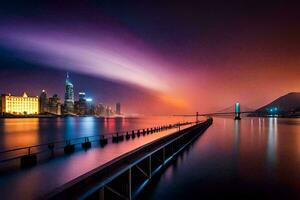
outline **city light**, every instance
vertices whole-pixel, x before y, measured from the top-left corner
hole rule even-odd
[[[88,102],[92,102],[93,100],[90,98],[86,98],[87,103]]]
[[[7,113],[19,115],[30,114],[38,114],[39,112],[39,98],[37,97],[29,97],[24,91],[23,96],[14,96],[10,94],[8,95],[2,95],[1,98],[1,113]]]

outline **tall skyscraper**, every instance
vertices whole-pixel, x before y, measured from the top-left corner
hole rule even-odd
[[[79,92],[79,99],[77,103],[76,101],[77,107],[76,105],[77,109],[76,107],[76,113],[80,115],[86,115],[87,113],[87,105],[86,96],[85,92]]]
[[[105,107],[102,103],[101,103],[97,105],[96,108],[96,115],[104,117],[106,112]]]
[[[74,92],[73,85],[70,80],[69,78],[69,74],[67,72],[67,77],[65,83],[65,103],[64,101],[65,110],[67,113],[72,112],[70,113],[74,112]]]
[[[48,100],[48,112],[52,114],[59,115],[61,115],[61,105],[60,100],[57,94],[54,94],[52,98],[51,96]]]
[[[86,100],[86,96],[85,92],[79,92],[79,101],[85,101]]]
[[[47,94],[45,90],[42,90],[42,92],[39,97],[39,109],[40,113],[43,113],[41,114],[48,112],[47,105],[48,107],[48,101]]]
[[[121,114],[121,104],[120,103],[116,103],[116,114],[119,115]]]

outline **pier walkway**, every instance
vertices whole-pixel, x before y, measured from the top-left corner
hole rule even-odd
[[[178,132],[178,129],[168,129],[154,134],[150,134],[126,141],[117,143],[113,143],[109,140],[109,144],[104,147],[93,147],[85,151],[79,151],[69,155],[58,157],[49,161],[30,168],[19,170],[12,173],[1,174],[0,185],[0,189],[1,199],[39,199],[47,197],[53,191],[59,191],[59,188],[72,181],[106,164],[112,160],[117,158],[144,145],[174,134],[174,133]],[[180,126],[180,130],[184,130],[192,126],[190,125]]]

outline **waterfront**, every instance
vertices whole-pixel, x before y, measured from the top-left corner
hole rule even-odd
[[[0,187],[1,199],[31,199],[42,198],[50,192],[68,182],[118,157],[143,145],[178,131],[178,129],[174,128],[143,136],[116,144],[110,141],[108,145],[103,148],[101,148],[97,142],[93,143],[92,148],[86,151],[82,150],[79,150],[70,155],[66,155],[58,156],[45,162],[41,163],[34,167],[10,172],[6,171],[2,173],[0,168]],[[174,122],[178,122],[178,120],[187,120],[186,118],[170,117],[151,117],[149,118],[113,119],[107,119],[111,125],[109,129],[105,128],[103,133],[113,131],[117,129],[123,130],[123,128],[143,128],[156,125]],[[55,133],[53,129],[48,130],[43,128],[50,126],[54,126],[55,123],[49,119],[49,121],[44,121],[40,125],[41,121],[38,123],[43,129],[37,129],[40,131],[33,131],[32,124],[36,124],[37,121],[31,122],[33,121],[21,121],[15,122],[10,125],[15,128],[16,132],[2,132],[3,135],[8,134],[19,134],[19,140],[22,140],[22,130],[27,130],[27,135],[34,133],[31,137],[45,138],[43,140],[49,139],[52,133]],[[92,133],[99,134],[99,129],[95,127],[104,126],[104,122],[97,118],[67,118],[61,120],[74,120],[74,123],[62,122],[59,127],[64,127],[73,126],[77,127],[84,126],[86,129],[74,128],[78,134],[85,130]],[[67,130],[62,128],[63,129],[56,129],[56,134],[60,136],[71,136],[64,132],[60,132],[57,130]],[[129,123],[125,125],[116,126],[116,121],[125,121]],[[14,188],[13,192],[9,188]],[[41,130],[45,130],[47,132],[42,132]],[[184,125],[181,129],[185,129]],[[77,135],[71,135],[74,137]]]
[[[223,199],[227,198],[236,199],[299,199],[300,195],[300,119],[268,118],[244,118],[240,121],[235,121],[231,118],[214,118],[214,123],[193,145],[170,166],[165,171],[143,195],[141,199],[197,199],[201,198],[206,199]]]
[[[269,199],[284,198],[297,199],[300,195],[300,168],[300,119],[274,118],[244,118],[240,122],[231,118],[214,118],[214,124],[172,163],[160,177],[155,178],[140,198],[145,199],[198,199],[195,194],[199,193],[202,198],[209,199],[228,197],[238,199],[244,199],[265,198]],[[131,141],[118,144],[110,144],[102,149],[97,147],[87,151],[80,151],[69,157],[62,156],[33,168],[1,176],[2,194],[5,198],[13,197],[18,198],[19,194],[9,192],[8,188],[13,187],[28,198],[49,192],[49,188],[54,188],[110,160],[115,157],[146,143],[170,133],[176,130],[170,131],[144,137]],[[2,148],[11,148],[17,146],[26,146],[24,142],[37,143],[46,141],[50,139],[58,139],[71,138],[95,134],[102,134],[128,129],[133,129],[149,127],[162,124],[188,120],[187,118],[169,117],[161,117],[118,119],[101,119],[90,117],[84,118],[34,119],[8,119],[1,126]],[[41,174],[46,174],[51,177],[45,185],[44,178]],[[29,177],[32,181],[27,187],[23,186]],[[59,172],[60,176],[51,176]],[[11,137],[11,141],[6,140]]]
[[[30,118],[0,119],[0,150],[6,150],[15,148],[47,143],[54,141],[59,141],[67,139],[71,139],[81,137],[93,136],[101,134],[105,135],[123,131],[128,131],[146,128],[191,120],[195,120],[195,118],[174,117],[151,117],[129,118],[107,118],[85,117],[76,117],[54,118]]]

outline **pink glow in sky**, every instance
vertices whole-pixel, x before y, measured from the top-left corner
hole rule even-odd
[[[25,20],[21,17],[16,20],[0,20],[0,45],[13,50],[15,57],[30,61],[39,65],[92,76],[123,84],[126,91],[126,85],[134,86],[148,92],[148,96],[129,99],[127,108],[135,108],[137,112],[174,113],[189,113],[197,111],[206,112],[220,110],[234,104],[237,100],[248,107],[257,108],[288,92],[300,91],[299,30],[297,29],[298,19],[292,15],[283,19],[281,13],[291,14],[290,9],[286,10],[279,5],[270,15],[263,12],[259,16],[249,19],[247,13],[242,10],[235,14],[226,10],[223,15],[219,12],[215,12],[217,16],[211,18],[207,13],[195,18],[199,11],[195,9],[195,15],[180,12],[170,18],[173,10],[166,14],[164,9],[160,14],[163,18],[154,18],[151,11],[146,17],[136,10],[143,20],[131,15],[132,13],[121,13],[117,10],[114,14],[118,20],[99,17],[98,9],[92,16],[89,11],[87,16],[84,8],[80,16],[75,12],[70,12],[71,17],[65,17],[65,13],[52,16],[52,12],[42,20],[31,20],[37,16]],[[54,6],[53,11],[59,10]],[[94,20],[90,25],[90,19]]]
[[[110,36],[106,36],[98,38],[90,38],[89,34],[83,38],[77,35],[70,33],[63,32],[59,33],[54,33],[50,31],[28,32],[22,31],[10,31],[1,35],[4,38],[9,46],[21,51],[21,54],[26,54],[26,59],[51,67],[64,69],[64,70],[77,72],[102,77],[116,81],[126,82],[150,89],[167,92],[169,88],[167,82],[163,79],[161,79],[160,74],[165,74],[166,72],[164,64],[152,58],[147,57],[149,53],[145,46],[139,46],[138,49],[131,48],[130,42],[119,41]]]
[[[8,26],[4,29],[0,30],[0,38],[1,44],[15,50],[19,57],[44,66],[66,70],[67,71],[85,74],[103,78],[117,82],[135,85],[149,91],[157,100],[174,108],[186,109],[187,103],[180,94],[178,88],[174,88],[173,82],[181,82],[175,71],[176,67],[153,52],[142,40],[132,37],[132,35],[126,33],[126,40],[116,36],[119,34],[99,34],[96,38],[95,34],[89,34],[84,32],[61,31],[57,30],[53,31],[46,31],[40,28],[27,25],[22,28],[12,26]]]

